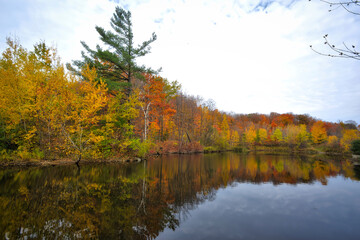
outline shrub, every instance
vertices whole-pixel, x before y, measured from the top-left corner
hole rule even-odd
[[[208,147],[204,147],[203,151],[205,152],[203,153],[208,153],[217,152],[220,150],[216,147],[212,146],[206,146]]]
[[[351,150],[354,154],[359,155],[360,155],[360,140],[356,140],[352,142],[351,146]]]
[[[236,146],[232,148],[233,151],[238,152],[246,152],[246,149],[240,146]]]
[[[131,149],[135,152],[138,157],[142,158],[146,157],[146,156],[153,145],[154,144],[150,142],[152,141],[146,140],[148,141],[142,141],[139,139],[133,139],[130,145]]]

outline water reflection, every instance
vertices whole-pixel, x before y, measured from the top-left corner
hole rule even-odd
[[[189,212],[204,202],[215,200],[218,189],[244,182],[253,184],[268,183],[275,185],[284,184],[314,183],[319,182],[324,185],[328,184],[329,177],[340,175],[355,180],[359,180],[359,169],[354,169],[350,161],[342,160],[318,160],[305,157],[298,157],[263,155],[252,155],[244,156],[232,153],[224,154],[196,155],[177,155],[165,157],[135,165],[85,165],[79,169],[74,166],[67,166],[18,170],[14,169],[0,171],[0,236],[11,239],[24,238],[60,238],[141,239],[155,239],[165,228],[174,230],[189,216]]]

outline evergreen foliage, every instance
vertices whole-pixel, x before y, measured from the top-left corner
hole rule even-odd
[[[359,155],[360,155],[360,140],[354,140],[352,143],[351,150],[354,154]]]
[[[81,69],[87,64],[92,68],[96,68],[98,75],[107,83],[109,90],[125,90],[127,96],[129,96],[131,92],[131,80],[134,76],[139,77],[141,73],[148,72],[153,74],[154,71],[144,66],[137,65],[136,58],[144,56],[150,52],[150,44],[156,40],[156,36],[154,32],[151,38],[136,47],[133,41],[133,35],[131,17],[131,12],[116,6],[115,12],[110,22],[112,29],[116,32],[110,31],[106,31],[103,27],[96,26],[96,31],[100,34],[100,39],[107,48],[105,49],[98,45],[96,46],[96,50],[91,49],[84,41],[81,42],[86,51],[86,53],[82,51],[83,60],[79,60],[73,61],[73,66],[67,63],[67,68],[71,71],[79,74]]]

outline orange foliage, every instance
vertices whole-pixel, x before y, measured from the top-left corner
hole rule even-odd
[[[324,122],[322,121],[318,121],[312,126],[311,130],[312,138],[314,143],[316,143],[316,144],[325,142],[327,139],[327,134]]]

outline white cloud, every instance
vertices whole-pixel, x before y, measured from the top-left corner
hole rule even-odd
[[[360,83],[357,72],[359,62],[353,60],[328,58],[317,55],[309,47],[310,43],[318,50],[324,52],[328,50],[323,44],[322,35],[329,34],[329,39],[337,45],[345,40],[351,44],[360,45],[360,18],[339,9],[329,13],[325,4],[318,1],[215,1],[162,1],[119,1],[120,5],[132,11],[135,42],[147,40],[155,31],[159,39],[153,43],[152,53],[139,61],[155,68],[163,67],[162,75],[170,80],[178,80],[188,93],[214,99],[221,110],[243,113],[257,112],[268,113],[273,111],[282,112],[307,113],[323,119],[331,121],[353,119],[360,123]],[[109,21],[117,3],[109,1],[90,0],[86,1],[39,1],[8,1],[0,0],[5,8],[0,9],[1,23],[1,36],[16,34],[24,45],[30,48],[32,44],[42,39],[56,43],[64,60],[79,59],[81,49],[80,40],[83,40],[93,47],[100,41],[94,28],[96,24],[109,29]],[[0,48],[5,45],[1,41]]]
[[[98,36],[95,30],[95,25],[106,26],[110,27],[109,20],[115,8],[116,4],[106,1],[89,0],[85,2],[80,0],[68,0],[58,1],[36,0],[31,1],[23,0],[9,1],[5,0],[1,0],[1,5],[6,7],[0,9],[0,14],[4,20],[1,23],[1,41],[0,45],[1,49],[5,49],[5,37],[10,36],[19,38],[21,43],[30,50],[37,41],[44,40],[48,43],[56,46],[60,55],[65,62],[75,59],[80,58],[82,48],[80,42],[83,39],[91,45],[95,45],[98,41]]]

